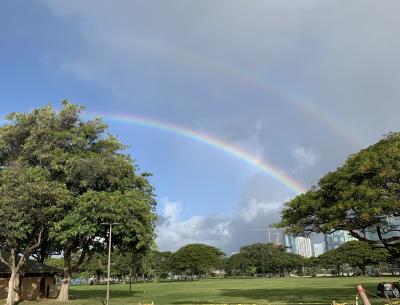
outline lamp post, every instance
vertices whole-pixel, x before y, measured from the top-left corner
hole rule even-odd
[[[112,231],[112,225],[116,225],[120,223],[102,223],[100,224],[109,225],[109,236],[108,255],[108,262],[107,281],[107,292],[106,301],[106,305],[109,305],[109,301],[110,283],[110,272],[111,254],[111,249]]]

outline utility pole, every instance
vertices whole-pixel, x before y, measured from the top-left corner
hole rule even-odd
[[[107,290],[106,301],[106,305],[109,305],[110,284],[110,270],[111,258],[112,232],[112,226],[120,223],[103,223],[101,224],[109,225],[109,234],[108,253],[108,261],[107,280]]]

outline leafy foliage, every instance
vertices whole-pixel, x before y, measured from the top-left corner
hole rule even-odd
[[[171,269],[177,274],[182,274],[203,276],[209,273],[214,269],[222,268],[222,265],[224,254],[222,251],[214,247],[202,244],[189,244],[177,250],[171,257],[169,261]]]
[[[360,240],[369,242],[386,248],[396,255],[400,252],[400,230],[399,226],[400,208],[400,181],[399,177],[400,167],[400,133],[391,133],[375,144],[349,157],[343,166],[339,167],[336,171],[328,173],[320,179],[318,187],[296,197],[285,205],[282,215],[282,220],[279,226],[287,228],[288,232],[301,235],[316,232],[330,233],[334,230],[347,230],[353,236]]]
[[[245,246],[240,249],[240,253],[243,253],[244,257],[248,259],[251,263],[251,264],[257,268],[257,273],[264,274],[269,273],[273,273],[283,275],[285,271],[291,272],[294,269],[302,266],[303,262],[302,257],[298,255],[290,253],[285,252],[285,248],[281,246],[277,245],[271,244],[256,243],[251,245]]]
[[[168,273],[170,272],[170,261],[172,254],[172,253],[168,251],[162,252],[154,251],[152,259],[153,259],[153,265],[154,273],[157,278],[164,279],[168,277]]]
[[[390,256],[388,251],[384,249],[373,249],[370,244],[365,242],[359,241],[350,241],[334,249],[326,252],[318,257],[319,263],[322,266],[327,267],[331,267],[335,268],[335,273],[339,275],[342,266],[347,265],[356,269],[358,269],[364,274],[366,274],[366,267],[368,266],[375,265],[380,262],[386,262]]]
[[[232,255],[226,260],[225,269],[227,273],[228,276],[249,275],[255,272],[254,268],[252,260],[246,256],[243,252],[239,252]]]
[[[155,203],[153,189],[148,180],[149,173],[137,174],[137,168],[130,156],[123,153],[125,147],[114,136],[105,133],[107,126],[98,118],[88,121],[82,120],[80,116],[83,108],[64,101],[62,109],[58,111],[49,106],[33,110],[29,113],[12,113],[7,116],[9,123],[0,128],[0,193],[0,219],[9,227],[0,236],[0,247],[7,249],[29,256],[36,252],[42,260],[53,251],[64,252],[66,278],[70,276],[88,256],[92,255],[108,236],[108,226],[101,223],[117,222],[113,234],[113,244],[124,251],[135,248],[150,248],[154,241]],[[72,259],[75,254],[77,260]]]

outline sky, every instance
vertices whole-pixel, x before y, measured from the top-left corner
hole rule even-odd
[[[400,38],[398,34],[400,1],[355,1],[223,0],[154,0],[77,1],[73,0],[43,1],[3,0],[0,4],[0,112],[2,117],[13,111],[26,112],[50,103],[59,108],[63,99],[86,106],[84,118],[103,117],[111,132],[129,147],[126,152],[131,154],[140,170],[153,173],[151,180],[157,194],[157,244],[161,251],[174,251],[185,244],[199,242],[217,246],[229,254],[250,243],[267,241],[267,232],[259,230],[279,220],[282,205],[299,193],[316,184],[321,176],[341,165],[349,155],[376,142],[389,132],[399,131],[400,93]]]

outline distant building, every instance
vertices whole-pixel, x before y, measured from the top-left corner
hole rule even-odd
[[[286,251],[292,253],[300,255],[304,257],[312,257],[311,239],[307,237],[296,237],[292,235],[289,235],[285,234],[284,237],[284,246],[286,247]]]
[[[323,243],[317,243],[313,244],[313,256],[316,257],[317,257],[325,252],[325,244]]]
[[[324,234],[325,249],[327,251],[338,248],[341,245],[349,241],[356,240],[358,240],[357,239],[351,236],[348,232],[343,230],[338,230],[340,231],[336,231],[329,234]]]
[[[385,233],[385,228],[384,230],[382,225],[382,236],[384,238],[389,238],[397,236],[399,236],[400,222],[400,218],[396,218],[392,217],[392,218],[387,217],[386,220],[386,230],[392,229],[392,231]],[[372,240],[379,241],[379,238],[377,233],[375,229],[371,229],[366,231],[366,238]]]
[[[324,238],[326,251],[332,250],[349,241],[358,240],[351,236],[348,232],[343,230],[339,230],[330,234],[324,234]],[[398,216],[397,218],[393,217],[391,218],[387,217],[386,222],[385,228],[382,233],[383,238],[389,238],[399,236],[400,223],[400,219]],[[375,229],[371,228],[365,231],[365,237],[369,240],[379,241],[379,238]]]
[[[311,243],[311,239],[306,237],[296,237],[296,240],[298,252],[297,254],[302,255],[300,256],[306,257],[308,258],[312,256],[312,250]]]

